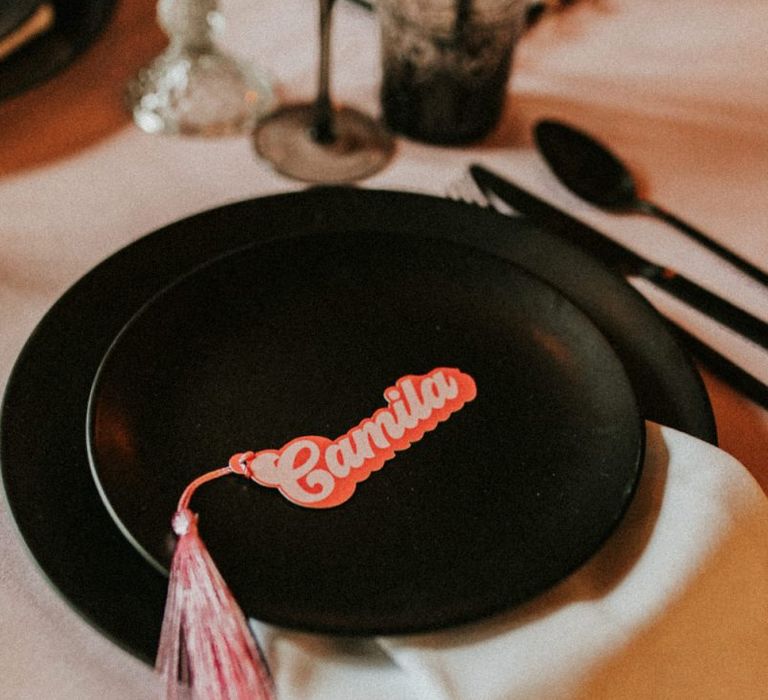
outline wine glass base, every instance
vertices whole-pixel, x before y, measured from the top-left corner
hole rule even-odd
[[[257,124],[253,138],[256,152],[271,163],[275,170],[286,176],[306,182],[343,183],[363,179],[381,170],[390,160],[394,151],[394,141],[383,126],[367,115],[347,107],[341,107],[333,111],[333,132],[335,137],[331,143],[321,143],[312,136],[315,112],[313,104],[298,104],[281,108],[266,117]]]
[[[272,107],[274,100],[272,88],[268,80],[257,72],[214,50],[202,54],[174,51],[169,51],[159,56],[148,66],[141,70],[135,80],[128,85],[127,97],[128,105],[137,126],[147,133],[216,136],[246,133],[251,130],[256,121]]]

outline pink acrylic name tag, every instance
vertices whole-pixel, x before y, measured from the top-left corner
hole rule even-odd
[[[239,700],[274,700],[275,688],[266,661],[249,629],[247,621],[198,534],[197,515],[188,508],[196,488],[212,480],[232,473],[252,478],[260,484],[278,489],[288,500],[305,507],[330,508],[349,500],[358,484],[399,452],[410,446],[476,396],[476,384],[470,376],[452,368],[437,368],[425,375],[403,377],[384,392],[387,404],[336,440],[315,436],[296,437],[280,449],[235,454],[226,465],[195,478],[183,491],[171,524],[178,538],[170,570],[168,595],[155,666],[162,676],[162,697],[167,700],[189,696],[209,698],[226,697]]]
[[[377,470],[398,451],[406,449],[476,396],[476,386],[472,377],[454,368],[437,368],[424,375],[409,375],[400,379],[383,393],[388,405],[380,409],[343,435],[333,440],[318,436],[304,436],[293,439],[278,450],[238,453],[231,458],[229,464],[232,471],[248,476],[261,485],[277,488],[282,495],[293,503],[310,508],[328,508],[340,505],[351,497],[358,483]]]

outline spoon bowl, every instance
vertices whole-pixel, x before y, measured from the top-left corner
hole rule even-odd
[[[534,126],[534,139],[541,154],[557,178],[571,191],[586,201],[602,208],[617,212],[638,213],[653,216],[668,223],[762,284],[768,286],[768,274],[699,230],[653,202],[640,198],[632,174],[622,161],[597,139],[569,125],[554,120],[542,120]]]
[[[534,134],[538,148],[554,172],[564,184],[582,199],[602,207],[614,209],[631,209],[638,198],[635,183],[630,173],[621,161],[601,143],[585,133],[558,122],[550,121],[542,121],[535,127]]]

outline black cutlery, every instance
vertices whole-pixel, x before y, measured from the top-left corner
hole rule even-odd
[[[589,135],[566,124],[550,120],[543,120],[534,127],[534,137],[539,151],[561,183],[584,200],[599,207],[621,213],[637,213],[652,216],[664,221],[715,253],[732,265],[762,284],[768,286],[768,274],[659,205],[639,197],[634,179],[627,167],[605,146]]]
[[[481,165],[470,165],[470,176],[486,198],[495,197],[534,220],[546,225],[558,235],[590,253],[608,267],[621,275],[642,277],[658,287],[764,347],[768,347],[768,324],[667,268],[649,261],[554,206],[546,203]],[[754,401],[768,409],[768,387],[753,376],[683,329],[678,328],[681,336],[698,358],[717,374]]]

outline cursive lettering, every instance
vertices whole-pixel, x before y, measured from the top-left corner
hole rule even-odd
[[[471,376],[453,368],[437,368],[425,375],[409,375],[400,379],[383,393],[388,405],[380,409],[343,435],[333,440],[319,436],[304,436],[292,440],[278,450],[238,453],[229,462],[261,485],[278,489],[281,494],[293,503],[311,508],[327,508],[339,505],[351,497],[357,484],[379,469],[399,451],[406,449],[476,396],[476,385]]]

